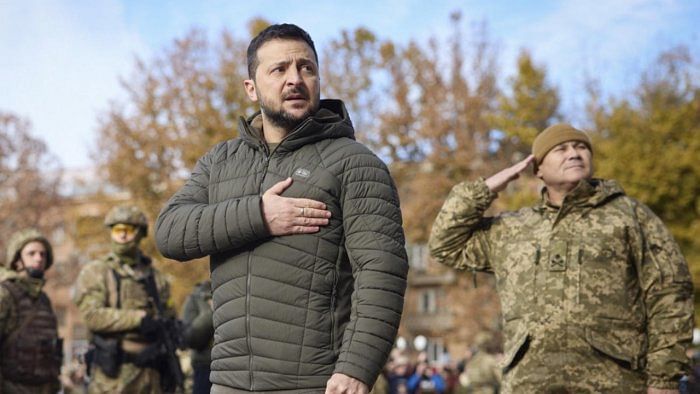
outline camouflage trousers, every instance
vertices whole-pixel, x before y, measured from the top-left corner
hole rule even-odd
[[[140,368],[130,363],[125,363],[121,365],[119,375],[115,378],[111,378],[107,376],[101,371],[99,367],[95,366],[92,378],[88,387],[88,394],[109,393],[161,394],[162,390],[160,386],[160,373],[154,369],[148,368]]]
[[[532,338],[524,353],[517,363],[504,373],[501,393],[547,393],[551,394],[606,393],[646,393],[646,381],[644,372],[632,370],[629,365],[597,351],[581,338],[570,336],[563,342],[561,336],[555,339]]]

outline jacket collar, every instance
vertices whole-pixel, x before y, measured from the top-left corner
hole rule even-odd
[[[597,207],[625,194],[623,190],[616,181],[594,178],[583,180],[566,196],[561,207],[556,207],[549,202],[546,191],[546,187],[541,188],[541,203],[534,209],[540,212],[547,210],[569,210],[575,208]]]
[[[277,147],[278,152],[293,151],[305,145],[321,140],[345,137],[355,139],[353,126],[346,109],[342,101],[333,99],[325,99],[320,101],[319,110],[313,115],[306,119],[286,136]],[[262,123],[261,113],[258,111],[247,119],[240,117],[239,122],[239,133],[243,141],[256,148],[265,150],[266,144],[264,140],[261,127]]]

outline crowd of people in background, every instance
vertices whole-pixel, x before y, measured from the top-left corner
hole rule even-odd
[[[441,362],[429,361],[425,351],[412,358],[405,352],[395,348],[373,389],[371,393],[378,394],[496,394],[501,392],[501,379],[502,370],[500,365],[504,354],[493,347],[498,348],[497,344],[484,342],[485,337],[482,332],[475,336],[474,346],[470,347],[464,356],[456,361]],[[681,379],[679,386],[681,394],[700,393],[700,341],[696,341],[693,348],[689,349],[688,356],[692,362],[692,367],[689,374]]]
[[[453,361],[441,362],[431,361],[425,352],[420,352],[412,358],[407,352],[394,348],[382,373],[375,384],[372,392],[376,394],[422,394],[433,393],[437,394],[458,393],[498,393],[501,379],[499,363],[502,356],[488,334],[478,333],[474,342],[474,346],[470,347],[462,358]]]
[[[425,352],[418,353],[416,357],[410,357],[406,351],[394,349],[372,391],[373,394],[497,394],[500,389],[500,368],[491,362],[484,362],[482,357],[476,357],[480,350],[476,344],[468,349],[465,356],[455,361],[443,362],[430,362]],[[83,353],[76,353],[73,359],[63,365],[61,380],[64,394],[86,394],[89,379]],[[681,381],[681,393],[700,393],[700,346],[689,349],[689,356],[693,362],[693,366],[688,376]],[[200,351],[191,352],[183,351],[179,353],[186,379],[185,386],[187,394],[192,392],[197,376],[196,353],[204,353]],[[500,361],[503,353],[482,350],[482,354],[488,354],[493,360]],[[199,284],[192,295],[197,294]]]

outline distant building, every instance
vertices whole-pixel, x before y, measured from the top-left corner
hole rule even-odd
[[[424,351],[431,362],[445,364],[461,360],[470,346],[477,332],[487,330],[494,332],[499,331],[498,322],[500,309],[492,280],[488,275],[478,274],[478,286],[474,289],[472,273],[457,271],[434,262],[430,257],[427,244],[408,244],[407,246],[410,268],[402,322],[399,331],[400,339],[396,342],[405,345],[409,355]]]

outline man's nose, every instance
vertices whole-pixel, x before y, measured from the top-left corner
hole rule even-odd
[[[290,85],[296,85],[302,82],[304,80],[301,78],[301,74],[299,71],[296,67],[289,67],[287,74],[287,84]]]
[[[581,157],[581,155],[579,151],[573,147],[569,147],[568,149],[567,147],[567,159],[580,159]]]

